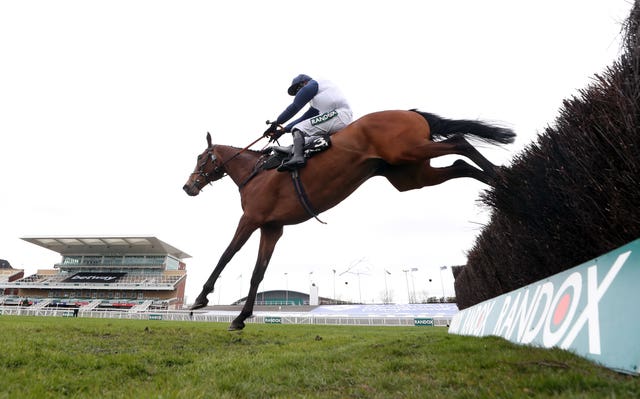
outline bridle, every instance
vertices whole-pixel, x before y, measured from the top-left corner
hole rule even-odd
[[[224,167],[231,161],[247,150],[261,139],[266,136],[262,135],[251,143],[238,151],[228,159],[223,161],[220,163],[217,157],[213,152],[214,146],[209,147],[207,150],[207,155],[201,163],[197,172],[193,172],[199,176],[197,177],[201,177],[206,178],[207,184],[211,184],[214,180],[211,180],[212,176],[222,173],[222,175],[217,180],[222,178],[228,175]],[[214,167],[213,172],[206,172],[205,169],[208,160],[212,160],[211,161]],[[199,181],[196,179],[196,183]]]
[[[204,161],[200,163],[200,166],[197,172],[195,172],[198,176],[206,179],[207,183],[211,183],[212,175],[218,174],[222,172],[223,174],[221,178],[227,175],[226,171],[224,169],[225,165],[228,161],[221,164],[217,164],[218,159],[213,151],[213,147],[209,147],[207,151],[207,155],[204,159]],[[209,159],[210,159],[214,167],[212,173],[204,171],[206,167]]]
[[[214,146],[210,142],[206,152],[206,155],[202,161],[199,160],[199,166],[197,171],[192,173],[198,176],[195,180],[194,184],[200,191],[204,185],[198,188],[199,178],[205,178],[205,184],[211,184],[215,175],[221,175],[214,180],[218,180],[228,175],[225,168],[226,164],[233,160],[265,136],[263,135],[242,149],[239,150],[226,160],[219,162],[218,158],[214,153]],[[295,190],[302,205],[309,215],[312,216],[321,223],[327,224],[319,219],[318,215],[310,203],[300,179],[298,170],[293,170],[291,175]],[[253,171],[243,181],[238,184],[240,191],[245,185],[249,181],[259,172],[259,168],[256,166]],[[210,159],[213,167],[213,172],[207,172],[205,169]]]

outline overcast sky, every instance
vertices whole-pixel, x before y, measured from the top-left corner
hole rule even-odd
[[[206,132],[211,131],[215,143],[244,147],[262,134],[265,119],[274,119],[291,101],[285,90],[297,73],[333,80],[346,93],[356,118],[380,110],[417,108],[451,118],[481,119],[505,124],[518,132],[516,143],[503,148],[479,148],[493,163],[506,164],[555,119],[562,100],[576,94],[620,55],[621,27],[632,5],[629,0],[457,1],[254,1],[232,2],[190,1],[2,1],[0,9],[0,256],[28,275],[59,262],[60,255],[20,240],[26,236],[72,236],[153,235],[191,255],[188,265],[187,299],[191,303],[231,239],[241,212],[237,188],[228,177],[209,186],[196,198],[188,197],[181,189],[205,145]],[[313,220],[285,229],[260,289],[289,289],[307,292],[310,282],[317,283],[323,296],[350,300],[381,301],[386,283],[396,303],[407,302],[408,290],[420,296],[454,295],[450,268],[440,274],[440,266],[466,264],[466,254],[490,216],[477,200],[485,185],[467,178],[416,191],[399,193],[383,178],[373,178],[342,203],[321,215],[327,226]],[[227,267],[209,303],[229,303],[246,294],[257,251],[257,232]],[[436,165],[452,162],[444,157]],[[419,269],[411,274],[401,270]]]

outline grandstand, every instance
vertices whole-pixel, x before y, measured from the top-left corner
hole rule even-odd
[[[62,259],[50,269],[41,269],[29,276],[6,281],[0,272],[0,289],[6,291],[0,302],[4,305],[27,305],[40,308],[72,308],[86,310],[116,310],[143,311],[149,309],[181,309],[183,305],[187,273],[183,259],[189,258],[189,255],[155,237],[27,237],[21,239],[60,254]]]
[[[24,275],[24,271],[20,269],[13,269],[9,262],[3,259],[0,259],[0,296],[17,295],[17,289],[13,288],[2,288],[2,284],[15,281],[23,277]]]

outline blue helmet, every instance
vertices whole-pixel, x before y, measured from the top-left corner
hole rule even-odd
[[[305,83],[313,79],[309,76],[304,74],[300,74],[293,79],[291,84],[287,91],[289,95],[294,96],[295,96],[300,89],[303,85]]]

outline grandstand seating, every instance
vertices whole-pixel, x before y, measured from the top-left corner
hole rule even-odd
[[[98,307],[102,302],[102,300],[93,300],[93,301],[84,306],[83,305],[83,310],[92,310]]]
[[[32,308],[37,309],[41,309],[46,307],[54,300],[50,299],[44,299],[36,303],[32,306]]]
[[[15,270],[9,269],[0,269],[0,282],[8,282],[10,277],[14,275],[15,274]]]
[[[146,274],[128,274],[122,277],[116,282],[112,283],[108,283],[108,285],[115,288],[125,286],[135,286],[172,287],[184,277],[184,275],[167,275],[160,273],[148,273]],[[52,288],[52,286],[59,286],[63,288],[71,287],[80,285],[84,286],[96,285],[103,286],[106,284],[101,282],[97,283],[75,283],[63,282],[73,274],[34,274],[14,282],[21,286],[50,286],[47,288]]]
[[[154,301],[150,300],[147,300],[142,303],[134,306],[128,311],[133,312],[142,312],[148,310],[151,305],[152,305]]]
[[[33,302],[25,298],[16,296],[14,295],[3,295],[5,296],[0,296],[0,306],[29,306],[33,304]]]
[[[11,295],[32,301],[39,307],[35,311],[70,308],[80,309],[84,312],[92,310],[111,310],[116,309],[126,311],[143,308],[156,309],[178,308],[183,306],[186,277],[186,266],[182,260],[190,255],[154,237],[139,237],[27,237],[23,240],[61,254],[62,258],[52,269],[38,269],[35,274],[24,276],[24,271],[5,278],[5,273],[0,273],[0,295]],[[17,302],[16,298],[8,302]]]

